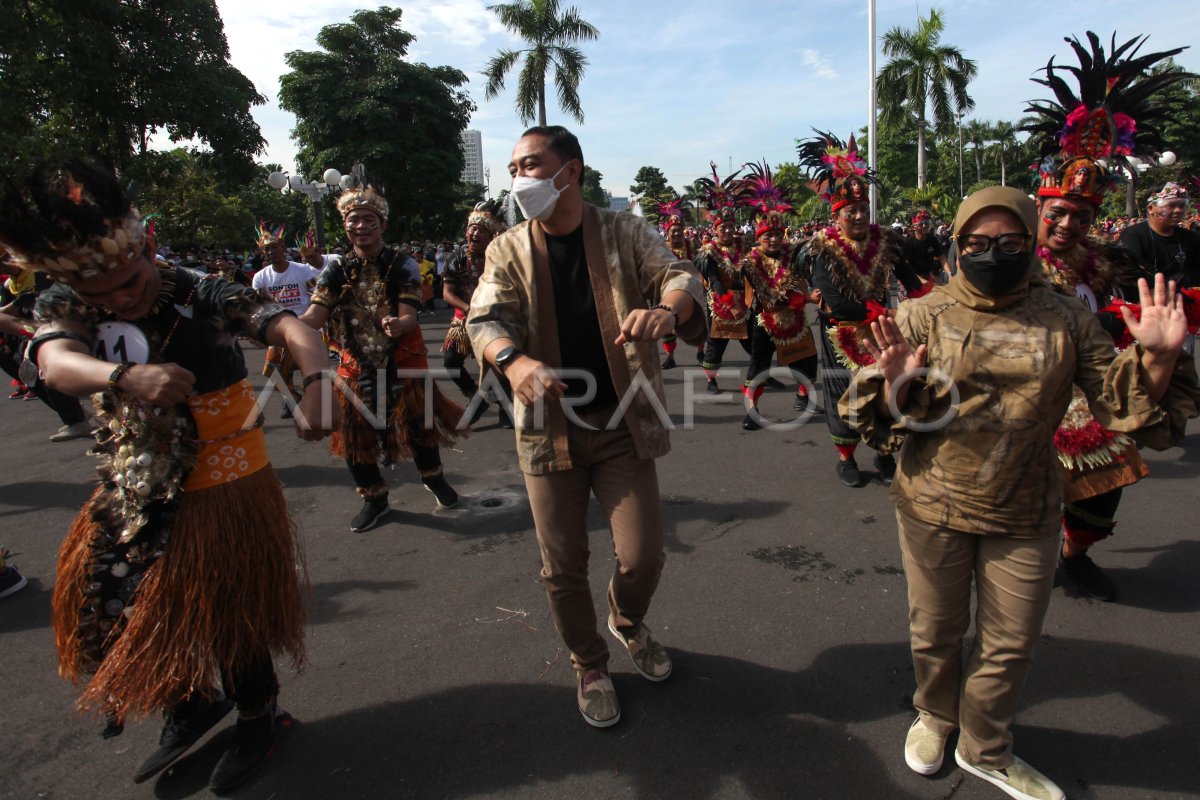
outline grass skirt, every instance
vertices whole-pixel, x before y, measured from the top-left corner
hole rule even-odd
[[[58,576],[53,597],[53,619],[61,676],[83,686],[79,708],[110,714],[120,719],[164,710],[195,694],[204,696],[212,692],[215,676],[249,666],[266,651],[289,655],[295,668],[303,667],[306,572],[301,545],[273,468],[268,466],[242,479],[182,494],[165,553],[150,566],[125,611],[124,622],[107,634],[104,657],[98,665],[89,657],[79,624],[97,554],[94,544],[112,517],[103,488],[98,489],[76,518],[60,550]]]

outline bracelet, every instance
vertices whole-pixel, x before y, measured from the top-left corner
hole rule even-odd
[[[659,304],[652,307],[651,310],[664,310],[670,312],[674,316],[675,326],[677,328],[679,324],[679,315],[676,310],[664,304]]]
[[[327,377],[327,370],[321,370],[317,372],[304,377],[301,386],[302,392],[307,389],[309,385],[323,379],[323,378]]]
[[[114,369],[108,378],[107,383],[107,388],[113,391],[118,391],[118,381],[135,365],[131,362],[122,362]]]

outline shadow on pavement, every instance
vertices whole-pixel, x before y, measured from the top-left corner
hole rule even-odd
[[[1091,552],[1094,559],[1101,565],[1117,587],[1118,593],[1117,604],[1154,611],[1172,613],[1186,613],[1200,610],[1200,582],[1196,579],[1200,569],[1200,541],[1181,540],[1162,548],[1113,548],[1113,553],[1156,554],[1144,567],[1130,568],[1107,567],[1104,563],[1104,548],[1112,539],[1098,544]]]
[[[359,580],[346,580],[342,581],[328,581],[313,585],[313,601],[308,621],[309,625],[325,624],[339,621],[348,616],[354,616],[339,599],[344,595],[356,593],[375,594],[408,591],[418,587],[418,582],[405,580],[383,581]]]
[[[51,624],[51,600],[53,575],[45,580],[39,577],[30,575],[22,570],[27,580],[27,586],[18,592],[0,600],[3,604],[3,612],[0,616],[0,634],[21,631],[48,628]]]
[[[0,486],[0,505],[15,506],[18,510],[7,512],[14,515],[32,511],[39,511],[46,508],[59,508],[78,509],[84,504],[95,488],[91,482],[82,484],[77,482],[73,483],[37,481],[35,482],[11,483]]]

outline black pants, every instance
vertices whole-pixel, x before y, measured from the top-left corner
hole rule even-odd
[[[823,314],[812,332],[817,337],[818,351],[820,357],[822,386],[826,407],[829,411],[825,416],[832,440],[835,445],[850,446],[860,444],[861,438],[857,431],[849,428],[839,415],[835,412],[838,402],[849,387],[851,378],[851,372],[838,361],[826,331],[829,321]]]
[[[719,371],[726,350],[731,340],[714,338],[709,337],[705,346],[702,367],[706,370]],[[747,354],[751,353],[750,338],[736,340]]]
[[[442,463],[440,459],[440,452],[438,448],[415,444],[412,446],[414,463],[421,477],[435,477],[441,473]],[[347,464],[356,486],[360,489],[370,489],[385,483],[382,473],[378,463],[359,464],[347,459]]]
[[[750,328],[750,362],[747,368],[746,383],[748,384],[761,374],[770,370],[772,356],[776,353],[775,344],[769,333],[760,325],[752,321]],[[818,358],[814,355],[792,363],[789,368],[794,374],[799,373],[808,378],[810,382],[816,381]]]
[[[463,368],[467,357],[455,349],[443,351],[443,368],[452,374],[451,379],[470,403],[480,388],[468,369]],[[512,392],[511,385],[503,376],[499,376],[502,389],[511,407],[512,399]]]

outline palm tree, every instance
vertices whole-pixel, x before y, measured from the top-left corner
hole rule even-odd
[[[883,52],[891,59],[880,72],[877,81],[881,123],[890,127],[898,126],[908,117],[916,117],[918,132],[917,187],[925,188],[925,141],[927,122],[927,110],[931,110],[935,128],[944,130],[952,127],[957,113],[973,110],[975,104],[967,93],[967,86],[977,73],[975,62],[964,57],[958,48],[941,44],[940,39],[944,26],[940,10],[933,8],[928,18],[919,18],[916,30],[908,30],[896,27],[883,35]]]
[[[972,119],[963,127],[963,135],[973,146],[973,152],[977,174],[976,183],[980,183],[982,179],[982,150],[985,143],[991,139],[992,133],[992,126],[987,121]]]
[[[1015,134],[1016,129],[1013,124],[1005,121],[999,121],[992,127],[992,140],[996,147],[996,153],[1001,175],[1001,185],[1006,187],[1006,154],[1019,147]]]
[[[546,73],[551,69],[560,107],[582,125],[584,119],[577,90],[588,61],[574,43],[599,38],[598,29],[580,17],[577,8],[568,8],[560,16],[558,0],[514,0],[510,2],[489,6],[508,30],[523,39],[530,46],[522,50],[502,50],[490,60],[482,74],[486,77],[485,99],[493,99],[504,89],[504,76],[524,54],[525,60],[518,77],[516,108],[523,124],[529,124],[536,116],[539,125],[546,126]]]

